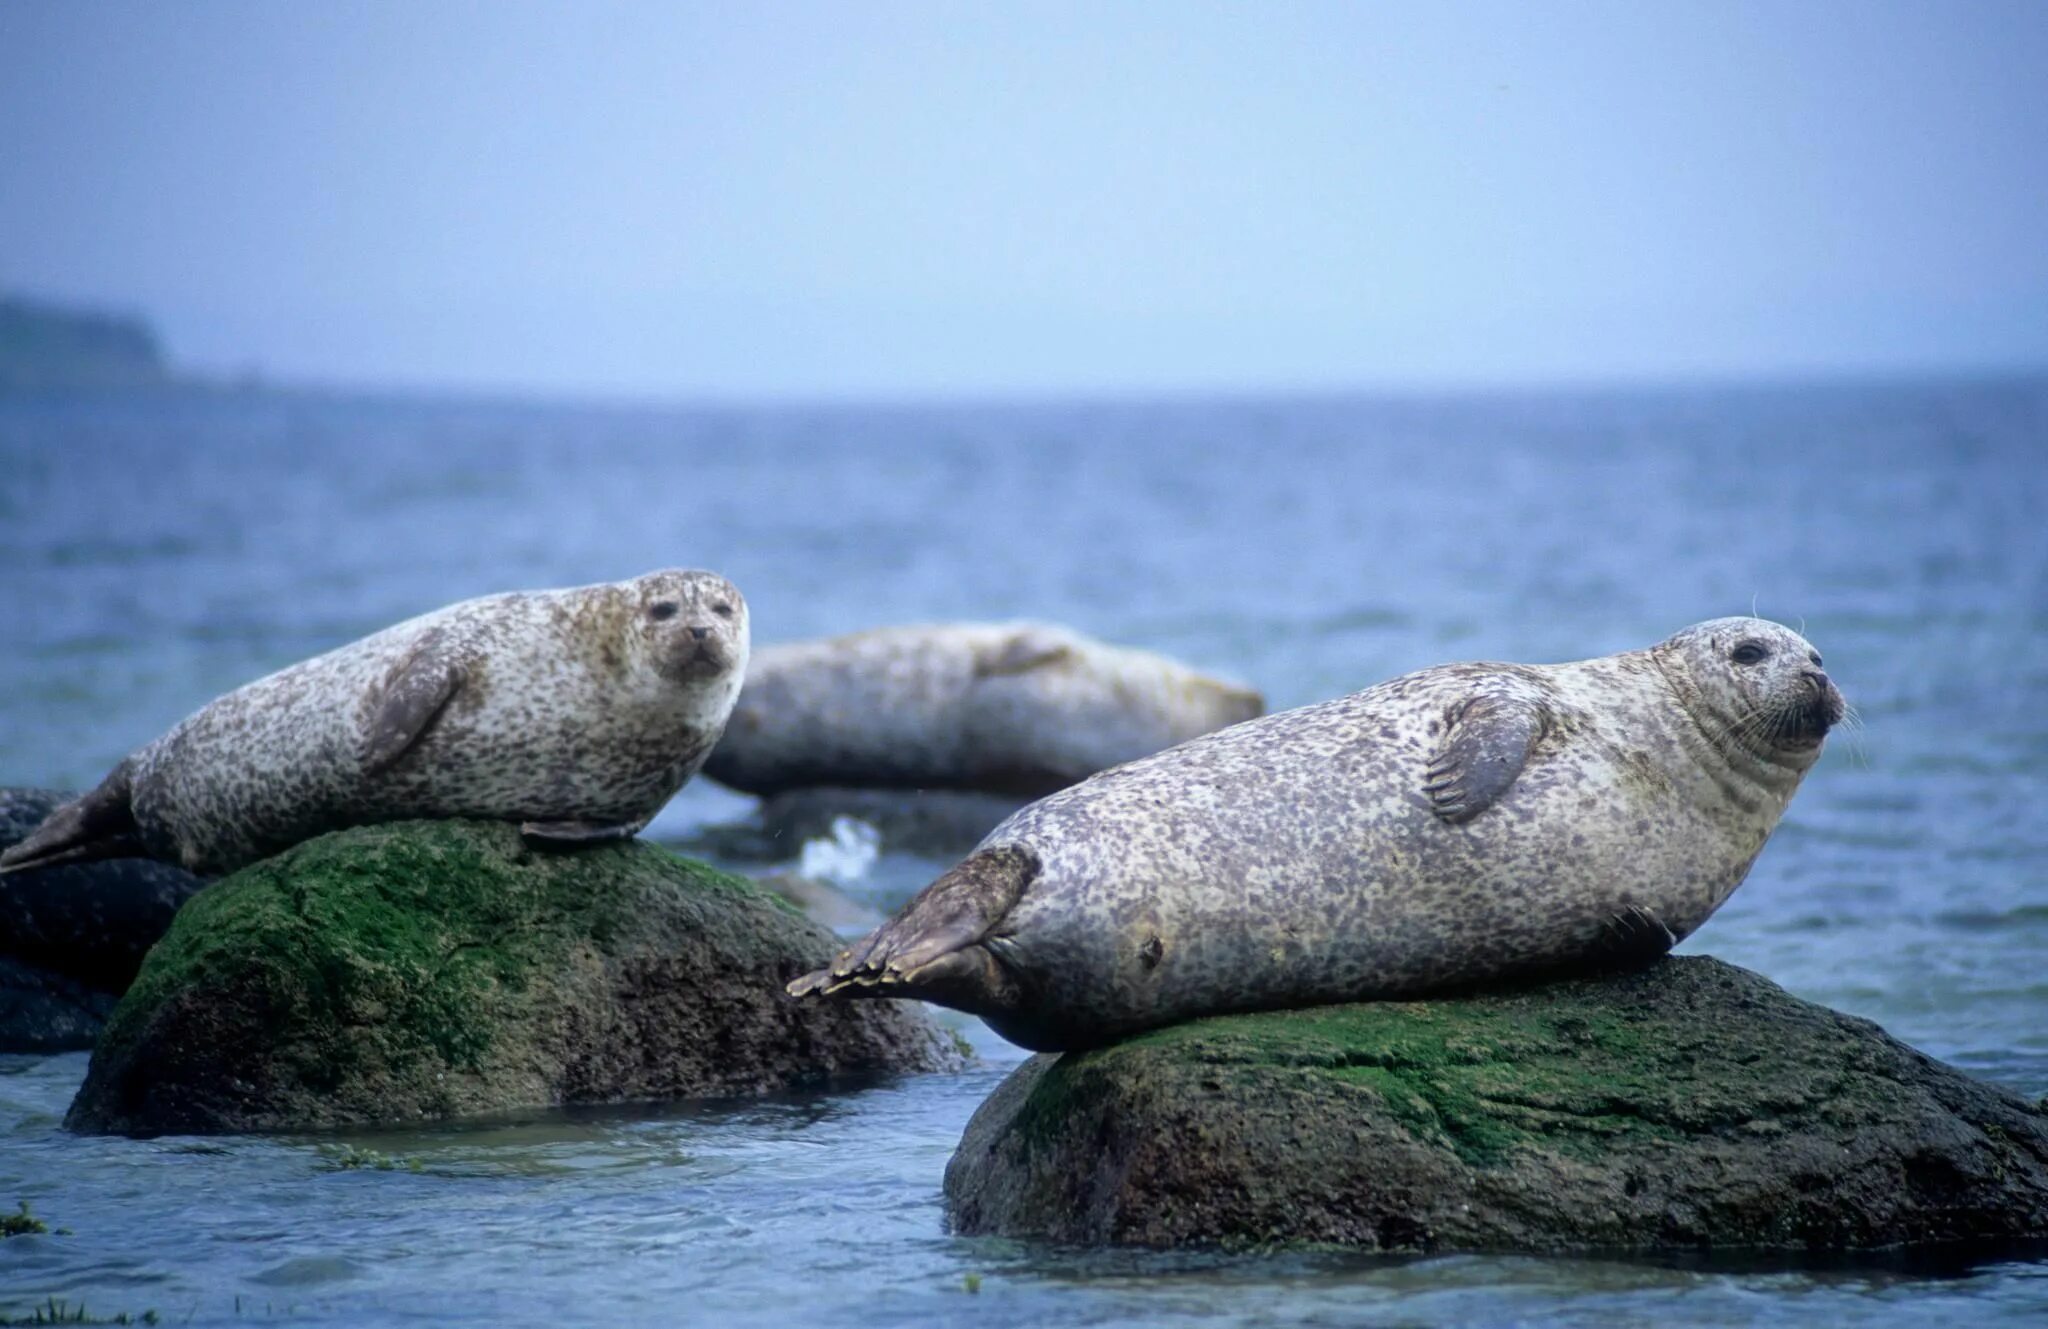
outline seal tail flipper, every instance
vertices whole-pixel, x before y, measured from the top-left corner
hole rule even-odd
[[[852,991],[849,995],[930,996],[939,1000],[944,992],[973,981],[983,968],[997,963],[979,944],[1010,909],[1040,869],[1036,856],[1021,846],[1005,845],[975,852],[927,887],[900,915],[839,956],[831,966],[799,977],[786,986],[791,996],[830,995],[856,989],[884,989],[870,992]]]
[[[146,855],[130,802],[130,765],[125,760],[91,791],[56,808],[26,837],[0,855],[0,875],[73,863]]]

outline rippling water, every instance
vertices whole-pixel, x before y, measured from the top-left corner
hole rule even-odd
[[[1805,627],[1864,720],[1836,738],[1742,890],[1687,946],[1749,966],[2021,1093],[2048,1086],[2048,382],[2034,380],[1577,395],[989,407],[652,410],[204,397],[0,401],[0,783],[82,784],[200,703],[255,675],[443,602],[492,590],[615,578],[669,563],[716,566],[747,592],[758,643],[919,619],[1042,616],[1173,653],[1259,684],[1278,709],[1450,658],[1568,659],[1644,645],[1696,619],[1752,610]],[[1495,1321],[1560,1313],[1578,1323],[1885,1322],[2048,1313],[2048,1271],[2037,1265],[1737,1269],[1521,1259],[1079,1255],[944,1234],[939,1177],[966,1118],[1018,1055],[975,1026],[988,1069],[831,1096],[534,1118],[349,1139],[420,1167],[337,1171],[333,1140],[82,1141],[55,1129],[84,1057],[0,1060],[0,1205],[21,1198],[69,1233],[0,1243],[0,1313],[47,1296],[176,1321],[556,1323],[596,1318],[774,1324],[821,1316],[879,1323],[1276,1323]],[[667,836],[745,812],[747,801],[705,784],[686,789],[654,828]],[[892,904],[942,865],[886,853],[863,890]]]

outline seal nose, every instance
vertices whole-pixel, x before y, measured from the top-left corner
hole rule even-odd
[[[709,637],[711,633],[711,629],[706,626],[693,626],[690,630],[692,637],[697,640],[701,641]]]
[[[1845,716],[1846,704],[1826,673],[1818,669],[1802,669],[1802,676],[1811,685],[1812,695],[1805,708],[1811,730],[1816,734],[1824,735]]]

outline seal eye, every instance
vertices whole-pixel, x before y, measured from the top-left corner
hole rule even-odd
[[[1730,657],[1733,662],[1740,665],[1752,665],[1760,662],[1768,657],[1770,653],[1769,649],[1761,643],[1747,640],[1736,647]]]
[[[1809,658],[1814,667],[1819,668],[1823,668],[1823,663],[1822,656],[1817,652],[1809,652]]]
[[[674,617],[680,611],[677,602],[665,600],[656,602],[649,607],[648,612],[649,617],[657,621],[663,621]]]
[[[712,606],[712,612],[723,618],[732,618],[735,609],[730,603],[721,601]]]

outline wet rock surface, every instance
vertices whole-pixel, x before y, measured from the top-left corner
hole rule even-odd
[[[66,1124],[75,1130],[137,1134],[302,1129],[450,1117],[537,1106],[756,1094],[880,1073],[953,1069],[963,1058],[955,1042],[916,1009],[894,1002],[835,1007],[787,1000],[782,983],[827,959],[839,945],[829,932],[754,885],[638,840],[556,854],[529,849],[509,824],[413,821],[325,835],[227,877],[189,902],[111,1017]]]
[[[1869,1023],[1796,999],[1757,975],[1706,957],[1671,957],[1638,974],[1428,1002],[1365,1004],[1212,1019],[1149,1033],[1107,1048],[1026,1062],[975,1115],[946,1173],[949,1218],[959,1232],[1142,1246],[1326,1243],[1376,1251],[1767,1251],[1815,1253],[2048,1238],[2048,1113],[1923,1055]]]

